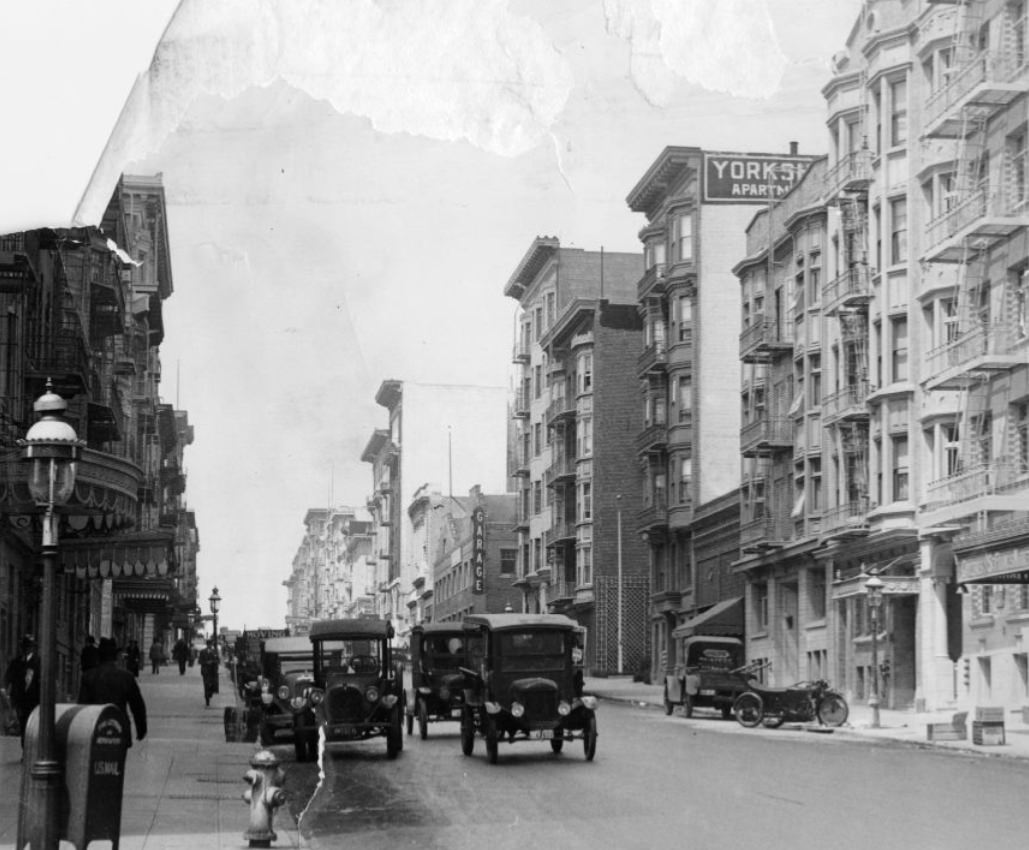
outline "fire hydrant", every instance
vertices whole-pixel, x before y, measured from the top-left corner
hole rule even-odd
[[[286,795],[281,786],[284,781],[285,776],[275,755],[267,750],[261,750],[255,754],[250,761],[251,769],[246,772],[243,778],[250,786],[242,795],[242,799],[250,804],[250,816],[249,827],[243,837],[249,840],[249,847],[270,847],[272,841],[278,838],[272,827],[274,810],[286,802]]]

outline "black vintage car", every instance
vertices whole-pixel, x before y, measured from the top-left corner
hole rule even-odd
[[[407,732],[412,735],[415,718],[418,722],[420,737],[425,740],[430,722],[460,719],[460,711],[464,703],[463,692],[464,675],[460,668],[465,662],[465,634],[460,622],[419,624],[412,629],[410,640],[411,664],[411,688],[407,708]]]
[[[497,763],[500,742],[548,740],[554,753],[560,753],[566,741],[583,740],[585,759],[594,759],[597,744],[596,697],[582,693],[582,631],[575,621],[563,615],[549,614],[508,614],[467,615],[463,621],[466,636],[465,705],[461,717],[461,746],[465,755],[472,754],[477,733],[484,737],[489,764]]]
[[[679,663],[674,673],[665,677],[664,704],[666,714],[671,715],[676,705],[682,705],[685,717],[692,717],[695,707],[707,707],[719,710],[723,718],[731,718],[733,704],[737,696],[749,687],[744,664],[744,644],[739,638],[720,636],[690,636],[683,639],[673,632],[673,639],[681,640],[678,653]]]
[[[378,736],[385,736],[388,758],[396,758],[403,746],[403,714],[405,702],[401,667],[393,663],[390,641],[394,634],[392,625],[387,621],[376,619],[345,619],[314,622],[308,635],[313,649],[314,683],[307,695],[304,709],[324,734],[326,743],[359,741]],[[305,753],[306,759],[314,759],[313,753]]]
[[[299,760],[304,760],[306,747],[317,739],[317,728],[311,715],[303,710],[307,703],[307,693],[314,686],[313,655],[310,641],[306,636],[269,638],[261,643],[261,676],[258,682],[260,706],[259,738],[264,746],[293,741]]]

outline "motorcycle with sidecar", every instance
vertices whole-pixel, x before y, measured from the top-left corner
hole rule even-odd
[[[787,722],[800,723],[816,722],[822,726],[837,727],[845,723],[849,715],[849,707],[843,696],[832,688],[825,680],[804,681],[785,687],[768,687],[751,678],[747,690],[737,696],[733,704],[733,714],[741,726],[752,728],[762,724],[769,728],[777,728]]]

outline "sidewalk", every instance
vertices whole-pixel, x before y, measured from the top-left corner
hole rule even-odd
[[[880,728],[872,728],[872,710],[864,704],[851,704],[848,722],[833,733],[851,738],[960,751],[987,756],[1003,756],[1029,759],[1029,725],[1024,724],[1021,711],[1008,712],[1005,717],[1005,744],[974,744],[972,738],[972,722],[974,710],[968,712],[966,741],[929,741],[926,727],[932,723],[950,723],[954,710],[920,713],[880,709]],[[634,682],[630,676],[616,676],[608,678],[586,677],[584,690],[606,700],[628,702],[644,707],[663,709],[663,686]],[[751,732],[734,721],[721,721],[719,712],[699,708],[693,719],[698,722],[711,722],[714,729],[744,733]],[[682,718],[681,708],[676,707],[675,716]]]
[[[143,742],[133,741],[126,760],[120,843],[121,850],[185,850],[248,847],[243,836],[249,822],[249,806],[240,797],[247,786],[242,779],[257,745],[225,742],[224,709],[235,704],[235,691],[224,666],[221,670],[220,692],[212,698],[210,707],[205,707],[199,666],[190,667],[181,677],[175,664],[163,667],[157,676],[141,671],[139,681],[148,712],[149,735]],[[19,792],[22,766],[19,738],[0,735],[0,785],[6,793],[0,796],[0,850],[11,850],[16,842]],[[278,837],[275,848],[305,847],[285,806],[276,811],[273,825]]]

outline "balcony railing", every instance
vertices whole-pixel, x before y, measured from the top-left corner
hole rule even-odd
[[[982,185],[964,196],[950,209],[930,221],[926,228],[926,260],[959,260],[964,258],[963,244],[951,245],[948,241],[959,234],[963,237],[979,237],[989,240],[995,240],[1029,219],[1029,203],[1015,191]]]
[[[547,425],[555,424],[555,423],[566,417],[574,417],[576,413],[576,399],[573,397],[561,396],[552,400],[548,406],[545,414]]]
[[[661,490],[644,495],[644,508],[637,515],[637,526],[640,531],[647,531],[655,528],[667,526],[667,494]]]
[[[985,51],[975,56],[963,67],[952,70],[949,83],[928,97],[924,107],[924,125],[930,133],[942,129],[936,126],[951,114],[955,114],[974,89],[981,87],[988,91],[979,91],[975,98],[976,105],[1002,105],[1018,94],[1017,85],[1020,76],[1026,69],[1025,62],[1019,63],[1017,56],[1012,51]]]
[[[867,418],[869,414],[866,403],[869,392],[869,384],[865,379],[852,384],[848,385],[825,397],[823,401],[823,421],[827,424],[836,420],[856,418]]]
[[[870,149],[864,148],[848,153],[832,168],[828,172],[824,181],[830,195],[834,195],[846,191],[853,191],[866,187],[872,178],[872,154]]]
[[[926,489],[926,502],[925,507],[931,509],[1000,493],[1026,485],[1029,480],[1029,470],[1021,469],[1020,465],[1012,458],[1002,458],[929,483]]]
[[[530,412],[530,392],[524,388],[516,390],[512,406],[512,411],[515,418],[524,418],[529,416]]]
[[[869,268],[866,264],[859,264],[851,267],[839,276],[829,281],[823,287],[822,298],[824,310],[830,314],[840,307],[848,307],[866,303],[872,296],[871,278]]]
[[[551,486],[561,480],[566,479],[574,479],[576,474],[576,457],[561,455],[554,459],[550,466],[545,470],[544,479],[545,486]]]
[[[637,454],[644,454],[658,452],[666,448],[668,443],[668,427],[663,417],[661,420],[646,427],[636,438],[636,448]]]
[[[767,319],[757,316],[752,322],[740,335],[740,358],[746,362],[759,362],[770,359],[772,352],[779,350],[791,350],[793,345],[793,324],[784,320],[781,324],[772,319]]]
[[[1023,328],[1007,322],[996,322],[985,326],[980,324],[961,334],[956,339],[930,350],[926,355],[928,375],[938,379],[943,378],[946,371],[967,369],[977,371],[1008,369],[1018,364],[1020,358],[1013,354],[1016,344],[1029,338]]]
[[[742,551],[756,551],[761,549],[782,546],[790,537],[790,525],[786,519],[770,515],[765,515],[758,518],[742,521],[740,525],[740,543]]]
[[[638,358],[637,365],[637,371],[641,374],[654,371],[660,371],[664,369],[667,364],[667,345],[665,341],[661,340],[646,347],[643,352]]]
[[[529,363],[531,355],[531,344],[524,340],[518,340],[514,345],[512,355],[512,361],[515,363]]]
[[[558,519],[552,524],[551,528],[544,532],[544,546],[549,547],[562,543],[575,542],[577,533],[576,530],[576,522],[564,519]]]
[[[667,279],[666,270],[666,264],[662,263],[657,263],[647,270],[637,284],[637,299],[641,300],[652,294],[656,295],[663,294],[665,287],[665,283]]]
[[[866,496],[825,510],[821,515],[822,534],[836,535],[842,532],[853,531],[859,531],[867,529],[867,515],[869,508],[869,502]]]
[[[767,453],[777,449],[789,448],[793,441],[793,431],[792,420],[787,417],[773,417],[765,415],[752,422],[742,425],[740,438],[742,454],[749,455]]]

